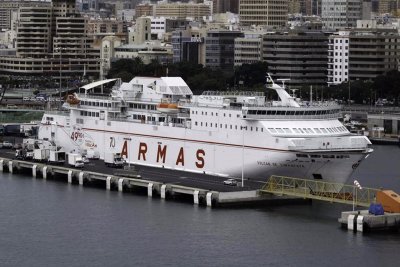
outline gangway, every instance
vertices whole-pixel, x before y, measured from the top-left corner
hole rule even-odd
[[[310,199],[353,205],[358,206],[369,207],[374,201],[377,193],[380,189],[366,188],[361,189],[354,185],[326,182],[318,180],[311,180],[280,176],[272,175],[265,184],[260,191],[263,193],[271,193],[277,195],[284,195]]]

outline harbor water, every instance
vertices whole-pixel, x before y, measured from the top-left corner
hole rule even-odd
[[[343,210],[352,210],[351,206],[317,202],[310,205],[269,206],[261,208],[231,209],[212,209],[179,202],[150,198],[143,196],[72,185],[63,182],[49,181],[16,174],[0,173],[0,266],[256,266],[351,266],[399,266],[400,233],[355,233],[341,229],[337,219]],[[400,148],[395,146],[374,146],[375,151],[357,169],[349,183],[356,178],[363,187],[382,187],[400,193]]]

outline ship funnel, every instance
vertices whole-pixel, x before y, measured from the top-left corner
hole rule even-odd
[[[276,91],[278,95],[281,100],[282,104],[282,106],[295,107],[300,107],[299,103],[296,102],[294,97],[290,96],[286,91],[284,87],[284,82],[288,80],[289,79],[279,79],[281,80],[278,80],[282,82],[282,86],[279,85],[274,82],[270,74],[268,72],[267,75],[267,87],[268,89],[272,89]],[[271,83],[271,85],[268,84]]]

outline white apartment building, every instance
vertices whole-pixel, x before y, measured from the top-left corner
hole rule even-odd
[[[329,37],[328,50],[328,84],[336,85],[345,82],[349,81],[349,44],[350,40],[349,35],[349,31],[339,31],[338,33],[334,34]]]
[[[166,18],[164,17],[149,17],[151,21],[151,35],[153,36],[157,35],[157,39],[162,39],[164,35],[166,32]]]
[[[362,19],[362,4],[363,0],[322,0],[322,6],[321,17],[323,24],[326,29],[341,29],[345,28],[356,27],[357,20]]]

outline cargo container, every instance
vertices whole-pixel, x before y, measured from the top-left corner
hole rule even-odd
[[[68,153],[68,164],[73,167],[79,168],[83,168],[84,167],[84,163],[80,154],[72,153]]]
[[[57,151],[51,150],[49,156],[48,162],[52,164],[64,165],[66,158],[66,153],[63,151]]]
[[[33,152],[33,159],[36,161],[43,162],[48,161],[50,154],[50,150],[48,149],[34,149]]]

